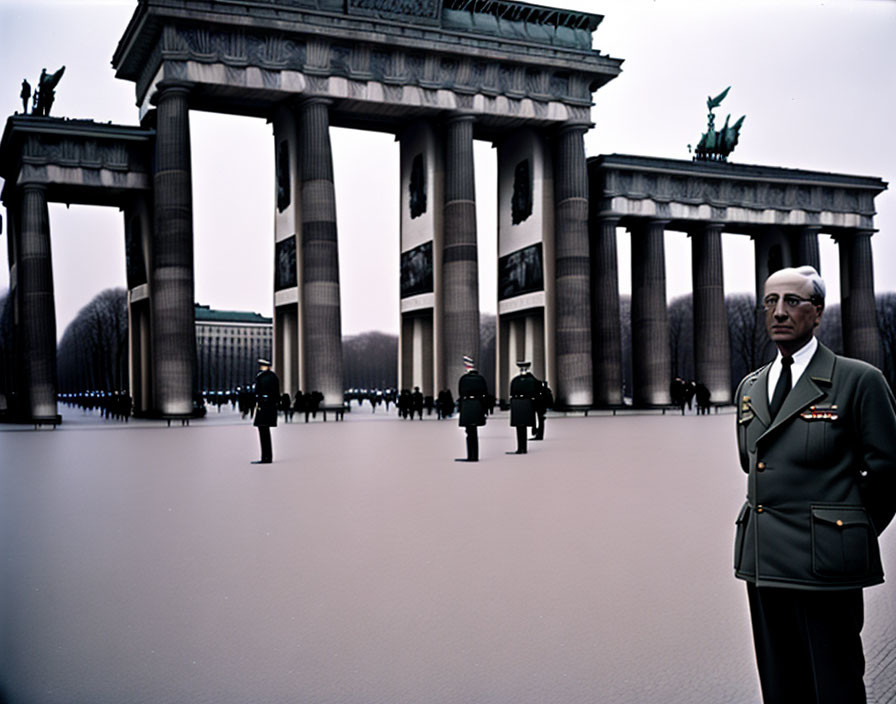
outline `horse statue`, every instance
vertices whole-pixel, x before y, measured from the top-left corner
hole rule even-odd
[[[720,94],[714,98],[710,96],[707,98],[708,118],[707,132],[703,133],[695,150],[694,161],[727,161],[727,157],[733,150],[738,142],[740,129],[746,116],[741,116],[733,125],[729,125],[731,114],[727,116],[724,126],[718,132],[714,127],[714,115],[713,110],[718,107],[730,89],[730,85]]]
[[[52,74],[47,74],[46,68],[42,69],[37,89],[35,90],[32,114],[39,116],[49,116],[50,110],[55,98],[55,87],[59,82],[65,70],[65,65]]]

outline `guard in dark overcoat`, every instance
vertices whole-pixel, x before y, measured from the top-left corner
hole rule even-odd
[[[516,429],[517,443],[517,448],[515,452],[508,452],[508,454],[527,454],[527,428],[535,426],[536,422],[535,399],[539,392],[540,382],[529,370],[531,363],[527,361],[520,361],[516,363],[521,372],[511,380],[510,389],[510,425]]]
[[[696,382],[695,387],[695,395],[698,415],[704,415],[709,413],[711,393],[707,386],[701,382]]]
[[[546,380],[539,382],[538,393],[535,400],[535,405],[537,425],[533,431],[532,440],[543,440],[544,438],[546,411],[553,407],[554,402],[553,395],[547,381]]]
[[[424,397],[418,386],[415,386],[411,396],[411,419],[413,419],[414,413],[418,415],[421,421],[423,417]]]
[[[254,464],[266,464],[272,462],[272,449],[270,427],[277,427],[278,405],[280,398],[280,383],[278,377],[271,369],[271,362],[265,359],[258,359],[260,370],[255,379],[254,389],[256,409],[253,425],[258,428],[261,448],[261,459],[252,462]]]
[[[475,368],[472,357],[465,355],[463,359],[466,373],[461,376],[458,385],[459,407],[459,425],[466,429],[466,438],[467,456],[465,460],[460,459],[456,461],[477,462],[479,457],[478,436],[478,427],[486,425],[486,416],[485,401],[488,391],[485,379]]]
[[[766,280],[764,302],[767,329],[779,352],[772,363],[746,376],[737,389],[737,442],[741,466],[748,475],[746,501],[737,517],[734,557],[735,576],[746,581],[758,667],[764,703],[864,704],[864,658],[860,634],[864,619],[862,588],[884,581],[878,539],[896,511],[896,401],[880,371],[867,363],[833,354],[813,336],[824,309],[825,284],[812,267],[776,271]]]

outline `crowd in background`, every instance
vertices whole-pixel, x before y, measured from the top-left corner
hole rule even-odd
[[[704,415],[709,413],[711,393],[704,383],[684,380],[680,377],[676,377],[671,381],[670,390],[672,405],[680,408],[684,416],[686,407],[689,412],[696,402],[697,415]]]
[[[133,403],[130,394],[126,391],[90,391],[77,393],[61,393],[58,397],[60,402],[70,407],[79,408],[87,412],[99,411],[103,418],[128,421],[133,411]]]

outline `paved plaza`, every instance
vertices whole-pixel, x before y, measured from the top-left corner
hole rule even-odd
[[[736,463],[733,416],[630,415],[549,419],[545,441],[531,443],[528,456],[505,455],[515,444],[506,416],[497,415],[481,433],[481,463],[455,463],[464,451],[463,431],[453,421],[402,421],[364,405],[341,422],[282,424],[273,432],[275,464],[257,466],[257,432],[230,409],[185,427],[145,421],[109,422],[66,408],[64,425],[55,430],[0,426],[0,698],[11,704],[250,703],[367,704],[731,704],[759,702],[744,584],[731,575],[734,520],[745,495],[745,477]],[[870,703],[896,702],[896,593],[889,583],[866,591],[866,649]],[[896,576],[896,528],[883,536],[884,567]]]

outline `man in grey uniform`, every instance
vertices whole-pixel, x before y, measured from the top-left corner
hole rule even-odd
[[[884,581],[877,538],[896,513],[896,401],[880,371],[864,362],[836,355],[814,338],[824,308],[825,284],[812,266],[775,271],[765,283],[764,305],[768,332],[778,351],[775,361],[745,377],[737,391],[737,441],[742,469],[748,473],[747,499],[737,519],[734,564],[737,578],[746,579],[758,669],[764,703],[864,704],[864,658],[860,634],[864,620],[862,588]]]

